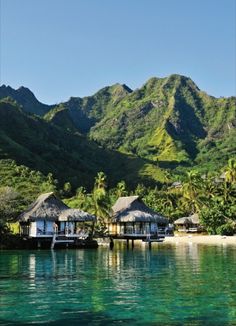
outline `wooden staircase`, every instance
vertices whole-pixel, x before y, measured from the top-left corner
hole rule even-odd
[[[51,244],[51,249],[54,249],[55,244],[62,243],[66,243],[66,244],[70,243],[74,243],[74,240],[68,239],[64,236],[59,236],[55,233],[54,233]]]

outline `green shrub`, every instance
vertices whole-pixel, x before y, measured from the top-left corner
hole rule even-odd
[[[222,225],[218,227],[216,231],[217,231],[217,234],[223,235],[230,236],[234,235],[236,232],[236,227],[234,223],[230,222],[227,223]]]

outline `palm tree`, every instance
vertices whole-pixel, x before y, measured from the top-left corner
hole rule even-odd
[[[94,189],[95,187],[96,189],[101,191],[101,193],[105,193],[106,185],[106,174],[105,176],[104,172],[98,172],[97,177],[95,179]]]
[[[125,180],[124,182],[123,180],[119,182],[116,187],[116,197],[118,198],[122,196],[126,196],[127,194],[126,185]]]
[[[226,182],[231,183],[229,184],[234,184],[236,181],[236,159],[231,159],[228,161],[228,165],[225,170],[225,178]]]
[[[223,174],[226,182],[222,182],[218,187],[218,193],[219,193],[218,197],[218,201],[222,203],[222,205],[223,205],[234,202],[234,200],[236,193],[236,159],[231,159],[228,161],[228,165],[225,169]]]
[[[182,188],[183,199],[182,201],[183,207],[184,207],[192,214],[199,211],[201,206],[204,203],[201,199],[201,195],[203,180],[198,173],[194,171],[189,171],[191,172],[187,172],[187,179]]]
[[[216,175],[206,175],[204,179],[203,181],[202,179],[202,184],[201,188],[202,188],[201,198],[207,207],[209,203],[212,199],[213,200],[219,196],[219,184],[215,182],[216,178]]]
[[[160,204],[162,208],[163,213],[169,217],[170,217],[174,210],[175,199],[175,195],[167,192],[165,193],[164,193],[160,199]]]
[[[96,177],[95,180],[94,187],[92,193],[88,196],[87,205],[87,209],[89,212],[97,217],[96,227],[99,232],[104,233],[106,228],[106,223],[109,218],[110,214],[110,201],[106,191],[106,176],[103,172],[99,172]]]

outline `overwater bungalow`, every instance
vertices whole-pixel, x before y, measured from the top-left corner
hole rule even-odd
[[[190,233],[199,232],[203,231],[203,227],[200,224],[199,215],[197,214],[193,214],[193,215],[186,217],[182,217],[178,219],[174,222],[176,228],[178,232],[185,232]]]
[[[116,202],[112,208],[112,214],[110,222],[108,224],[108,233],[115,238],[126,238],[143,239],[149,236],[157,236],[159,232],[166,228],[168,224],[168,220],[160,214],[155,212],[144,204],[144,202],[137,196],[131,196],[127,197],[120,197]]]
[[[88,238],[89,234],[88,226],[92,226],[96,221],[96,217],[78,209],[71,209],[59,199],[51,192],[39,196],[34,203],[31,204],[29,208],[22,213],[19,217],[19,222],[22,235],[29,239],[35,239],[39,241],[43,239],[51,242],[54,236],[55,239],[55,234],[59,237],[63,237],[65,243],[67,239],[73,241],[80,239],[84,239]]]

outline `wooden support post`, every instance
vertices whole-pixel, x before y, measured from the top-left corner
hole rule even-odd
[[[132,249],[134,249],[134,239],[132,239]]]
[[[114,246],[114,242],[112,237],[110,237],[110,242],[109,246],[111,250],[112,250]]]
[[[151,250],[151,247],[152,243],[153,242],[149,241],[149,250]]]
[[[127,239],[127,249],[129,249],[129,239]]]

